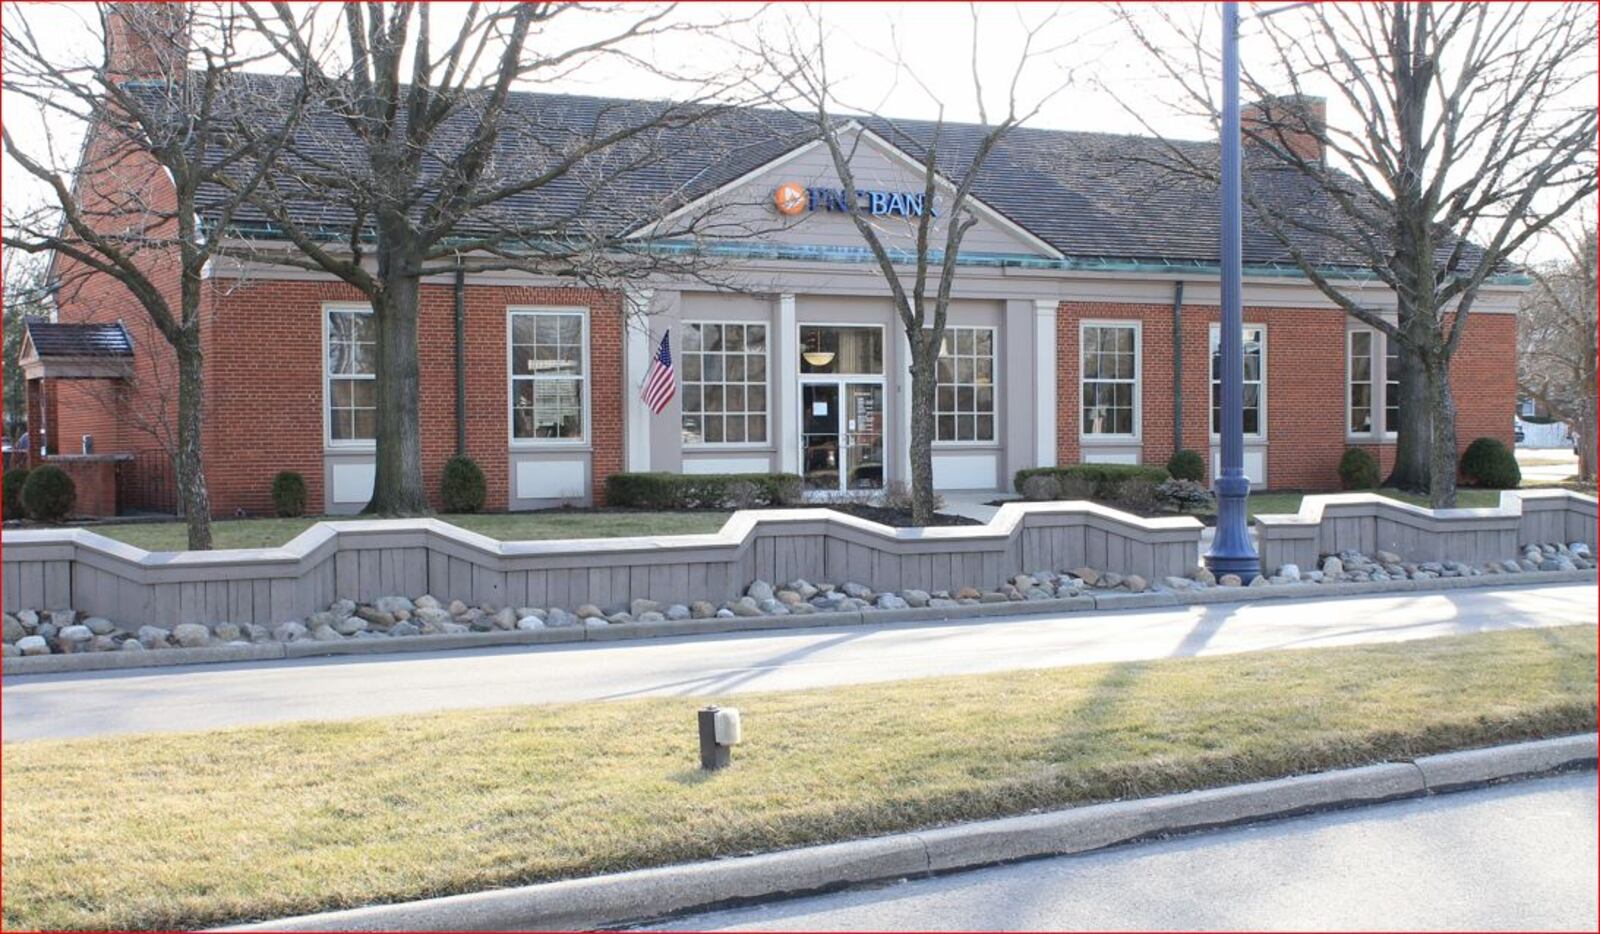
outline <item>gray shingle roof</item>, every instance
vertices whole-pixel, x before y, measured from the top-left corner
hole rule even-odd
[[[131,338],[121,323],[107,324],[68,324],[51,322],[41,318],[29,317],[25,323],[27,334],[40,359],[55,357],[130,357],[134,354]]]
[[[1218,200],[1214,185],[1171,167],[1175,150],[1200,165],[1218,161],[1216,143],[1163,141],[1144,137],[1022,127],[1002,139],[973,188],[979,198],[1070,258],[1213,264],[1217,262]],[[661,127],[626,145],[586,158],[560,179],[479,212],[459,233],[482,233],[502,223],[543,224],[553,235],[596,230],[614,234],[638,227],[766,164],[815,137],[805,118],[780,111],[744,108],[720,111],[686,126]],[[504,181],[527,177],[550,165],[584,139],[660,114],[665,103],[516,91],[508,104],[505,126],[493,159],[493,173]],[[1295,171],[1263,165],[1263,159],[1246,158],[1247,184],[1269,204],[1282,204],[1331,224],[1347,223],[1313,181]],[[305,119],[293,147],[307,158],[364,173],[359,141],[340,116],[318,110]],[[357,207],[305,180],[306,173],[284,173],[281,185],[298,193],[292,209],[296,223],[346,237]],[[940,170],[956,179],[985,131],[975,124],[946,124],[939,130]],[[871,117],[860,122],[916,157],[935,131],[935,123]],[[462,150],[472,116],[463,114],[440,133],[439,150],[424,163],[424,195]],[[238,86],[254,113],[269,114],[292,94],[293,79],[253,74]],[[1246,213],[1243,258],[1248,265],[1291,264],[1290,253]],[[1335,238],[1299,231],[1295,242],[1315,264],[1331,267],[1363,265],[1361,258]],[[261,213],[246,207],[234,219],[245,229],[271,227]],[[217,191],[201,212],[215,208]]]

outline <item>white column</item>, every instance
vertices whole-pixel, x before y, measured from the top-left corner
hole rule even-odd
[[[888,390],[898,395],[899,418],[893,436],[896,441],[898,479],[909,488],[911,481],[911,459],[909,450],[912,412],[910,363],[912,358],[910,341],[899,315],[894,314],[890,326],[891,331],[898,334],[896,368],[890,372],[895,378],[889,381]],[[886,402],[886,408],[895,403]]]
[[[1034,330],[1035,422],[1035,466],[1044,467],[1056,466],[1057,458],[1057,337],[1056,333],[1057,303],[1054,299],[1035,300]]]
[[[650,470],[650,437],[651,415],[641,396],[643,381],[648,371],[653,350],[648,315],[654,295],[653,290],[629,290],[624,293],[625,335],[625,366],[624,391],[626,395],[625,410],[625,452],[627,471],[641,472]]]
[[[773,396],[776,407],[773,425],[776,436],[774,440],[779,448],[779,463],[781,472],[798,474],[800,472],[798,374],[799,343],[796,304],[796,296],[792,293],[783,293],[778,296],[776,325],[773,331],[771,350],[775,364],[773,371],[775,384]]]

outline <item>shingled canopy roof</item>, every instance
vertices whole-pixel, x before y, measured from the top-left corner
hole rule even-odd
[[[973,187],[975,196],[1073,261],[1213,266],[1218,262],[1219,204],[1213,184],[1171,166],[1178,163],[1215,164],[1218,144],[1024,127],[1012,131],[998,144]],[[508,224],[539,225],[553,236],[627,233],[737,180],[815,138],[815,130],[798,114],[755,108],[725,108],[688,124],[657,128],[627,146],[589,157],[550,184],[482,210],[479,222],[460,225],[462,237]],[[514,91],[492,164],[502,180],[533,176],[585,139],[650,119],[669,103]],[[1246,160],[1247,183],[1267,202],[1293,207],[1295,214],[1352,234],[1348,219],[1317,184],[1299,172],[1270,164],[1268,155],[1252,153]],[[359,142],[341,116],[316,108],[303,119],[293,146],[302,164],[364,174]],[[347,242],[355,216],[352,206],[309,186],[292,153],[278,179],[283,190],[298,194],[290,208],[293,221],[303,229],[324,231],[330,240]],[[266,120],[290,101],[297,85],[290,77],[247,75],[234,86],[241,110]],[[1299,230],[1295,242],[1311,262],[1331,271],[1364,269],[1366,262],[1337,237]],[[940,170],[954,182],[986,130],[980,125],[947,123],[939,130]],[[932,122],[865,117],[859,123],[917,159],[936,128]],[[1246,216],[1244,263],[1296,275],[1289,250]],[[440,131],[440,150],[425,161],[424,188],[450,167],[467,140],[470,113]],[[273,237],[273,226],[263,213],[246,206],[233,219],[243,234]],[[221,200],[221,191],[202,192],[202,216]]]
[[[134,352],[130,334],[120,322],[108,324],[71,324],[52,322],[39,316],[25,319],[25,331],[18,362],[27,379],[50,378],[84,379],[89,378],[120,378],[127,375],[129,362]]]

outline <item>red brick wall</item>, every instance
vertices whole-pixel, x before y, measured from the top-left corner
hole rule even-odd
[[[217,313],[207,332],[209,420],[207,439],[212,499],[216,514],[270,512],[270,479],[280,469],[294,469],[306,477],[310,509],[324,510],[322,378],[322,307],[327,301],[362,301],[354,288],[338,282],[254,280],[218,298]],[[618,294],[589,289],[468,286],[466,293],[466,449],[484,471],[488,488],[487,509],[509,508],[508,398],[506,309],[511,305],[589,306],[592,486],[598,500],[605,476],[622,468],[622,303]],[[424,484],[437,509],[442,466],[455,453],[454,298],[452,286],[427,284],[422,288],[419,329]]]
[[[1345,447],[1345,315],[1331,310],[1248,307],[1244,322],[1267,327],[1267,486],[1277,489],[1337,490],[1337,463]],[[1058,463],[1079,463],[1079,323],[1086,319],[1141,321],[1141,461],[1162,465],[1173,452],[1172,345],[1171,304],[1061,302],[1058,311]],[[1458,409],[1458,438],[1462,449],[1475,437],[1490,435],[1511,443],[1511,413],[1515,398],[1515,317],[1510,315],[1474,315],[1469,321],[1452,369]],[[1209,328],[1221,316],[1217,306],[1184,305],[1181,342],[1183,353],[1182,444],[1209,459]],[[1385,472],[1393,463],[1393,443],[1369,445]]]

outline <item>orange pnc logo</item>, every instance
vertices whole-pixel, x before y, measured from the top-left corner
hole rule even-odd
[[[775,206],[779,213],[788,216],[798,215],[805,210],[808,200],[807,192],[803,186],[794,182],[785,182],[776,188],[773,198]]]

